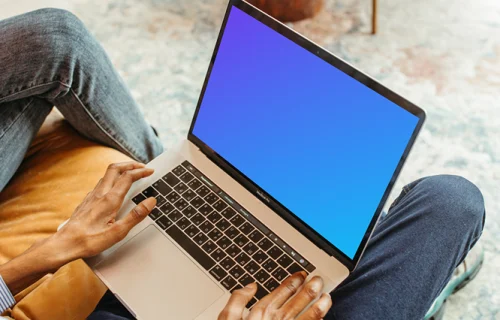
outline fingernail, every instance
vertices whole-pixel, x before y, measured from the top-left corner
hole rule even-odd
[[[254,282],[248,284],[244,287],[247,288],[252,289],[256,287],[256,283]]]
[[[330,304],[331,298],[329,294],[323,293],[318,301],[319,304],[321,308],[328,308]]]
[[[301,271],[300,274],[305,278],[303,279],[307,278],[307,273],[305,271]]]

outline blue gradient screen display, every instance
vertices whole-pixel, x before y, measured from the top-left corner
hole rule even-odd
[[[353,258],[416,126],[420,119],[322,60],[234,6],[228,20],[193,130],[193,134],[349,257]]]

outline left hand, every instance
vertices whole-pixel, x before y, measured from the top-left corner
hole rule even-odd
[[[156,204],[156,198],[148,198],[137,205],[121,220],[115,220],[117,214],[122,205],[123,201],[131,186],[136,181],[149,176],[153,173],[153,169],[146,168],[144,164],[133,162],[110,164],[104,176],[76,209],[70,219],[54,236],[71,254],[71,259],[91,257],[105,250],[125,238],[129,231],[149,214]]]

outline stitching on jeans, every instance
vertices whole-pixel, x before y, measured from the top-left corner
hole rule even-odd
[[[70,86],[58,80],[48,82],[32,86],[18,92],[13,93],[3,97],[0,97],[0,102],[1,104],[3,100],[6,100],[11,97],[14,96],[18,95],[27,91],[30,90],[47,85],[55,83],[58,83],[62,85],[67,88],[70,88]]]
[[[21,111],[17,116],[6,129],[2,135],[0,135],[0,139],[3,138],[3,137],[12,127],[23,114],[26,109],[30,106],[31,106],[34,101],[33,97],[29,102]]]
[[[83,108],[83,109],[102,132],[106,134],[109,138],[125,151],[127,152],[129,156],[130,156],[137,161],[143,162],[142,161],[142,160],[135,156],[129,149],[130,148],[125,148],[122,143],[121,143],[116,139],[106,130],[105,130],[87,109],[76,93],[74,92],[72,88],[70,88],[70,92],[72,93],[79,103]]]

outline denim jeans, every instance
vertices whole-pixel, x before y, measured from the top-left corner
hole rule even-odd
[[[46,9],[0,21],[0,122],[0,190],[4,188],[19,166],[30,143],[54,104],[74,128],[88,138],[117,149],[140,161],[147,162],[163,151],[161,144],[143,118],[134,100],[111,64],[103,49],[74,15],[62,10]],[[456,266],[460,264],[481,235],[484,223],[485,211],[482,195],[476,186],[462,177],[446,175],[423,178],[407,185],[392,205],[387,215],[377,226],[359,265],[343,283],[332,292],[333,306],[325,319],[421,319],[449,280]],[[125,319],[131,317],[108,292],[89,319],[95,320],[112,319]],[[363,195],[361,191],[358,198],[363,202]]]

